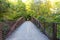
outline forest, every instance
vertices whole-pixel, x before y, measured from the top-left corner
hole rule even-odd
[[[51,23],[56,23],[58,23],[57,28],[58,29],[57,36],[58,34],[57,38],[60,38],[60,0],[28,0],[30,1],[26,0],[0,0],[0,23],[3,23],[4,24],[3,29],[4,30],[8,30],[8,24],[6,23],[11,22],[13,22],[17,20],[18,18],[23,17],[26,19],[29,19],[30,17],[34,17],[40,21],[41,22],[46,22],[50,23],[49,25],[51,25]],[[47,26],[47,25],[49,24],[45,25]],[[5,32],[4,34],[6,34]],[[48,30],[48,29],[47,28],[47,30]]]

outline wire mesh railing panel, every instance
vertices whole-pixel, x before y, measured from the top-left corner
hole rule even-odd
[[[44,30],[43,30],[46,35],[50,38],[52,38],[53,33],[52,35],[53,32],[52,23],[43,22],[43,24],[42,22],[43,26]]]

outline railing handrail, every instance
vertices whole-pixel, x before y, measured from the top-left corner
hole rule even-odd
[[[49,40],[57,40],[57,24],[56,23],[52,23],[53,33],[51,34],[53,34],[51,39]],[[32,16],[31,21],[36,24],[37,22],[38,26],[40,24],[39,28],[40,27],[42,27],[43,31],[43,32],[46,36],[50,38],[45,32],[45,29],[40,22],[40,21],[33,17]],[[34,22],[34,20],[35,20],[35,21]]]
[[[18,19],[12,26],[9,31],[7,35],[7,37],[19,26],[26,20],[22,17]]]
[[[48,37],[49,37],[45,32],[45,30],[43,26],[40,21],[33,17],[32,16],[31,21],[36,25],[38,25],[39,25],[39,26],[42,30],[43,33]],[[34,22],[34,20],[35,20],[35,21]],[[36,24],[36,23],[37,23],[38,24]]]
[[[40,22],[40,21],[33,17],[32,16],[31,20],[35,25],[37,22],[38,27],[39,25],[43,30],[42,26],[43,27]],[[34,22],[34,20],[35,20],[35,21]]]

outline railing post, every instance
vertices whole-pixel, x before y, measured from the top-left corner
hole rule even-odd
[[[55,23],[53,23],[53,40],[57,40],[57,24]]]
[[[2,40],[2,24],[0,22],[0,40]]]
[[[46,34],[45,31],[45,22],[44,22],[43,33]]]

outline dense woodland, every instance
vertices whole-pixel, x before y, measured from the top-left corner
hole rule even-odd
[[[59,23],[57,26],[59,27],[57,27],[58,31],[57,35],[59,35],[56,37],[60,38],[60,5],[60,1],[59,0],[55,1],[57,0],[53,1],[49,0],[41,1],[43,0],[28,0],[30,1],[26,0],[28,1],[18,0],[0,0],[0,22],[5,23],[9,21],[16,21],[18,18],[23,17],[26,19],[29,19],[30,17],[34,17],[40,21],[40,22],[44,22],[53,23],[51,22],[58,23]],[[7,24],[3,27],[4,29],[2,30],[7,30],[8,26]],[[52,24],[50,24],[50,25],[51,25]]]

